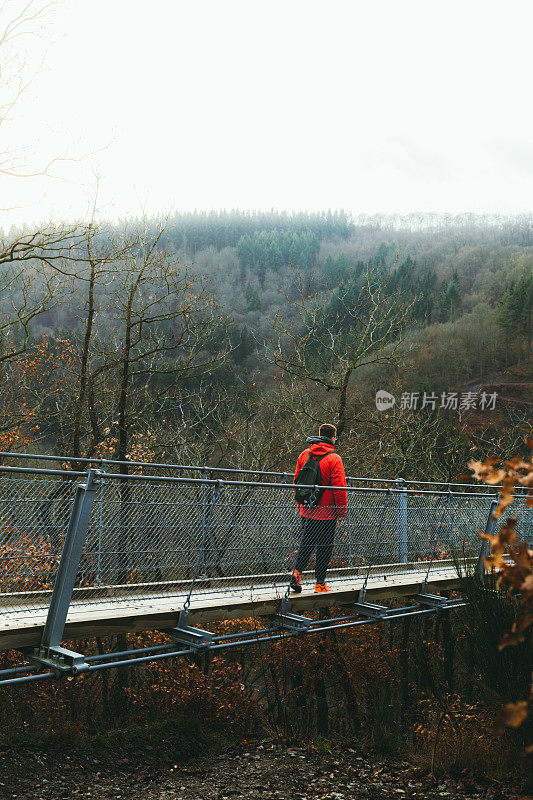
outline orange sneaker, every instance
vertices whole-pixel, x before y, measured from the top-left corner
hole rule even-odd
[[[315,586],[315,593],[318,593],[329,592],[333,590],[325,583],[316,583]]]
[[[301,593],[302,591],[301,579],[301,575],[298,570],[294,570],[293,574],[290,581],[290,589],[296,593]]]

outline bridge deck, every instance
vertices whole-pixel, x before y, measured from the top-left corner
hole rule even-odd
[[[131,632],[173,627],[186,599],[186,588],[163,595],[156,592],[148,593],[145,588],[135,591],[133,586],[120,594],[114,586],[112,595],[95,598],[93,594],[89,600],[74,598],[69,610],[64,635],[64,641],[124,632]],[[280,577],[279,581],[262,585],[258,582],[255,587],[227,586],[193,595],[190,610],[190,623],[195,625],[224,620],[255,617],[266,617],[279,611],[279,604],[288,583]],[[37,645],[40,641],[47,613],[45,598],[38,594],[33,607],[29,606],[0,615],[0,650]],[[382,565],[373,569],[368,581],[367,596],[372,601],[417,595],[426,576],[427,566],[419,562],[406,571],[406,565]],[[339,570],[328,575],[328,582],[333,592],[314,595],[312,579],[304,580],[304,592],[299,595],[291,594],[291,609],[298,613],[335,605],[349,605],[356,602],[358,592],[364,581],[364,574],[355,574],[348,577]],[[457,586],[457,573],[452,563],[448,560],[434,563],[430,574],[429,591],[435,592],[453,589]],[[395,574],[394,567],[401,567],[403,571]]]

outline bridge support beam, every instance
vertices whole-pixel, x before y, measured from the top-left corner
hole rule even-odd
[[[289,602],[288,597],[284,597],[281,602],[280,613],[276,614],[272,617],[272,626],[279,628],[304,633],[310,630],[311,621],[309,618],[289,612]]]
[[[439,608],[445,606],[448,602],[448,598],[442,595],[435,595],[429,594],[424,591],[417,595],[413,598],[421,605],[426,606],[430,608]]]
[[[41,640],[40,646],[27,655],[32,662],[49,667],[58,673],[73,672],[82,672],[86,667],[84,656],[61,647],[61,643],[83,549],[87,534],[96,492],[100,485],[100,474],[98,470],[89,469],[85,483],[78,484],[60,559],[46,621]]]
[[[178,620],[178,625],[173,628],[161,631],[167,635],[175,642],[194,648],[196,650],[209,648],[214,638],[214,634],[208,631],[193,627],[188,624],[188,610],[182,610],[179,615]]]
[[[488,555],[490,551],[489,542],[484,539],[481,545],[477,563],[477,574],[482,582],[485,574],[484,560],[483,562],[484,557]],[[496,523],[496,519],[494,517],[494,513],[499,504],[499,495],[498,498],[491,501],[491,503],[487,520],[485,527],[485,534],[493,536]]]
[[[370,603],[363,601],[353,604],[353,610],[359,615],[375,619],[380,619],[385,617],[390,611],[388,607],[383,605]]]

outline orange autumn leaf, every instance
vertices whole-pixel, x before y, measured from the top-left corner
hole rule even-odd
[[[516,703],[509,703],[501,708],[498,714],[498,730],[502,733],[506,726],[515,728],[520,726],[527,716],[527,711],[528,705],[527,701],[520,701]]]

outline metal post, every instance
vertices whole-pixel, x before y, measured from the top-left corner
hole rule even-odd
[[[451,556],[452,550],[452,522],[451,499],[451,488],[448,483],[447,489],[449,496],[447,519],[448,539],[448,544]]]
[[[408,530],[407,507],[407,492],[404,479],[398,477],[396,484],[399,491],[397,497],[398,535],[398,557],[399,563],[407,563],[408,559]]]
[[[288,544],[289,540],[288,533],[287,504],[286,500],[287,494],[286,490],[281,489],[283,498],[282,503],[282,550],[283,554],[282,563],[282,569],[284,570],[287,564],[289,548]],[[287,473],[283,473],[283,483],[287,484]]]
[[[60,646],[69,609],[83,547],[86,537],[95,496],[99,483],[100,474],[98,470],[88,469],[86,483],[78,484],[56,577],[40,647],[40,654],[50,657],[54,653],[49,651],[61,650]]]
[[[102,463],[100,472],[101,490],[100,501],[99,518],[98,541],[97,567],[96,576],[96,583],[99,587],[101,584],[101,559],[102,543],[103,521],[104,484],[105,463]]]
[[[207,520],[207,487],[205,482],[202,487],[203,498],[202,503],[203,510],[202,511],[202,532],[201,555],[199,570],[200,575],[204,576],[206,572],[205,559],[206,534]],[[204,468],[202,475],[206,481],[208,478],[208,470]]]
[[[492,500],[491,503],[487,520],[485,527],[485,534],[493,536],[496,523],[496,519],[494,517],[494,513],[499,504],[499,497]],[[481,581],[483,581],[485,570],[483,560],[484,556],[489,553],[489,542],[483,538],[478,557],[477,568],[477,573]]]
[[[352,492],[347,495],[348,499],[347,518],[348,547],[348,558],[349,566],[352,567],[354,566],[352,545],[352,512],[350,504],[350,499],[355,495]],[[352,482],[351,478],[348,478],[347,483],[348,486],[352,487]]]

